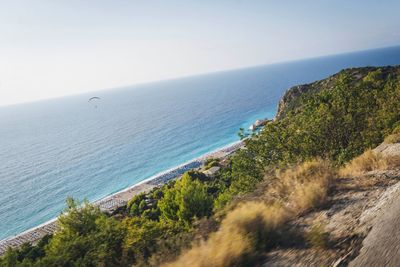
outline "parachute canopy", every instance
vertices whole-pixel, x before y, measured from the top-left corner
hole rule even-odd
[[[91,103],[93,103],[95,109],[96,108],[97,110],[97,105],[98,101],[102,98],[95,96],[97,97],[93,97],[89,98],[88,102]]]
[[[98,97],[92,97],[90,98],[89,98],[88,102],[95,100],[99,100],[102,98]]]

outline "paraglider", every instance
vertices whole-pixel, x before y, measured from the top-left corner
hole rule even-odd
[[[94,102],[94,104],[95,102],[94,107],[97,108],[97,106],[96,102],[100,100],[102,98],[95,96],[97,97],[93,97],[89,98],[88,102]]]

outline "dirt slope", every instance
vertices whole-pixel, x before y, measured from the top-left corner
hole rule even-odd
[[[368,172],[358,177],[348,178],[338,178],[325,206],[303,215],[291,222],[287,229],[287,235],[290,236],[289,240],[283,241],[278,248],[266,253],[263,266],[393,266],[400,266],[400,182],[400,169]],[[296,238],[293,233],[307,233],[316,224],[323,226],[324,232],[319,234],[328,236],[328,241],[325,247],[319,247],[311,244],[300,235]],[[385,155],[400,155],[400,144],[382,144],[374,150]]]

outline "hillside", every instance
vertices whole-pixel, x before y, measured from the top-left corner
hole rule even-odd
[[[393,144],[384,143],[373,150],[369,150],[340,170],[335,177],[324,204],[300,215],[287,224],[285,231],[295,233],[304,233],[296,238],[269,251],[264,255],[265,259],[263,266],[397,266],[398,260],[397,248],[400,244],[396,239],[400,230],[391,228],[397,228],[400,215],[392,206],[398,202],[400,190],[400,143]]]
[[[316,265],[346,265],[359,254],[363,239],[367,236],[377,214],[375,210],[384,207],[383,201],[396,186],[400,163],[397,144],[400,140],[400,67],[369,67],[344,70],[326,79],[309,84],[294,87],[288,91],[280,101],[276,120],[267,123],[260,132],[245,140],[245,147],[223,161],[211,160],[199,170],[186,172],[180,179],[136,196],[125,206],[110,215],[102,212],[88,203],[69,199],[65,213],[59,217],[59,230],[52,236],[47,236],[35,246],[27,244],[18,249],[10,249],[0,261],[0,266],[236,266],[270,265],[275,266],[289,266],[295,263],[303,266]],[[217,166],[219,171],[211,174],[205,170]],[[381,146],[372,151],[368,150],[384,142]]]
[[[323,91],[329,91],[334,90],[337,85],[337,83],[341,78],[346,77],[346,84],[349,86],[357,86],[360,82],[369,80],[371,81],[376,80],[384,80],[387,76],[396,75],[398,68],[395,67],[388,66],[379,68],[372,67],[356,68],[351,68],[343,70],[325,79],[317,81],[312,83],[295,86],[287,90],[279,102],[276,118],[281,120],[284,116],[284,115],[290,112],[294,112],[301,107],[302,99],[308,97],[307,95],[317,94]]]

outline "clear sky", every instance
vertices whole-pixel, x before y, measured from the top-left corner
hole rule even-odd
[[[242,0],[196,0],[159,0],[127,1],[119,0],[0,0],[0,105],[4,105],[72,94],[182,76],[289,60],[400,44],[400,1],[340,0],[291,0],[262,1]]]

